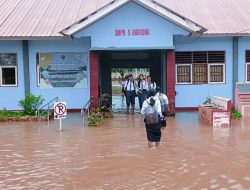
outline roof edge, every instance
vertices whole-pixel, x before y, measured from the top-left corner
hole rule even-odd
[[[60,31],[59,33],[63,35],[70,36],[76,33],[90,25],[114,11],[118,9],[127,3],[128,3],[129,0],[115,0],[111,2],[98,9],[85,17],[74,23],[70,25],[66,28]],[[84,26],[82,27],[78,25],[80,25],[86,21],[88,20],[88,23]],[[72,31],[74,32],[70,32],[70,30]]]
[[[203,26],[186,17],[167,7],[156,1],[152,0],[151,0],[153,4],[157,5],[158,6],[166,11],[168,11],[168,12],[173,14],[174,15],[178,18],[188,23],[189,25],[190,27],[190,25],[195,28],[196,26],[196,30],[198,28],[201,28],[197,31],[191,31],[191,33],[197,32],[201,34],[202,34],[208,30]],[[146,3],[142,1],[144,0],[136,0],[141,2],[144,3]]]
[[[63,35],[65,36],[0,36],[0,40],[68,40],[73,38],[71,36],[67,36]]]
[[[59,32],[61,34],[67,36],[71,36],[89,26],[102,18],[118,9],[124,5],[130,2],[133,2],[138,4],[151,11],[169,21],[173,23],[190,32],[191,34],[196,33],[202,34],[208,30],[206,28],[179,14],[166,7],[161,4],[154,1],[136,0],[115,0],[110,3],[104,6],[87,16],[64,29]]]
[[[203,37],[250,37],[250,33],[205,33],[204,32]]]

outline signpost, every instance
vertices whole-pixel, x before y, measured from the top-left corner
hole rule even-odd
[[[66,118],[67,116],[67,111],[66,102],[55,102],[54,105],[54,119],[59,119],[60,125],[60,131],[62,131],[62,119]]]

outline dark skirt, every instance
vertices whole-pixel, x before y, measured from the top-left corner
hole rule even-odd
[[[159,122],[158,124],[150,125],[146,125],[146,127],[147,137],[148,141],[153,142],[159,142],[161,138],[161,123]]]

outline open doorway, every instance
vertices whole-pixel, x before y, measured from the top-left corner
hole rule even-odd
[[[114,112],[123,113],[125,112],[126,106],[126,98],[123,92],[122,91],[122,83],[126,82],[126,77],[128,74],[132,74],[134,78],[136,83],[138,82],[139,76],[141,74],[146,78],[150,73],[150,68],[113,68],[111,69],[112,89],[112,108]],[[139,113],[140,112],[138,96],[135,99],[135,113]]]
[[[144,74],[144,76],[150,75],[153,81],[164,89],[166,88],[166,77],[165,73],[166,69],[164,68],[165,62],[163,58],[163,53],[159,50],[145,50],[143,51],[100,51],[99,66],[99,89],[100,93],[105,95],[109,95],[108,103],[112,108],[114,112],[125,113],[126,106],[125,97],[123,96],[121,91],[122,89],[121,83],[124,79],[127,74],[133,74],[134,79],[138,78],[139,74]],[[136,103],[135,108],[137,113],[139,110],[139,104],[137,96],[134,103]]]

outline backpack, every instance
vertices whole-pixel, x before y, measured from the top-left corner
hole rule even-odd
[[[149,106],[145,109],[145,121],[146,125],[154,125],[159,123],[159,116],[156,109],[155,105],[153,106],[149,105],[149,103],[147,102]]]
[[[166,102],[167,101],[163,99],[161,94],[160,102],[161,106],[161,111],[163,112],[161,113],[166,112],[168,111],[168,107]]]

